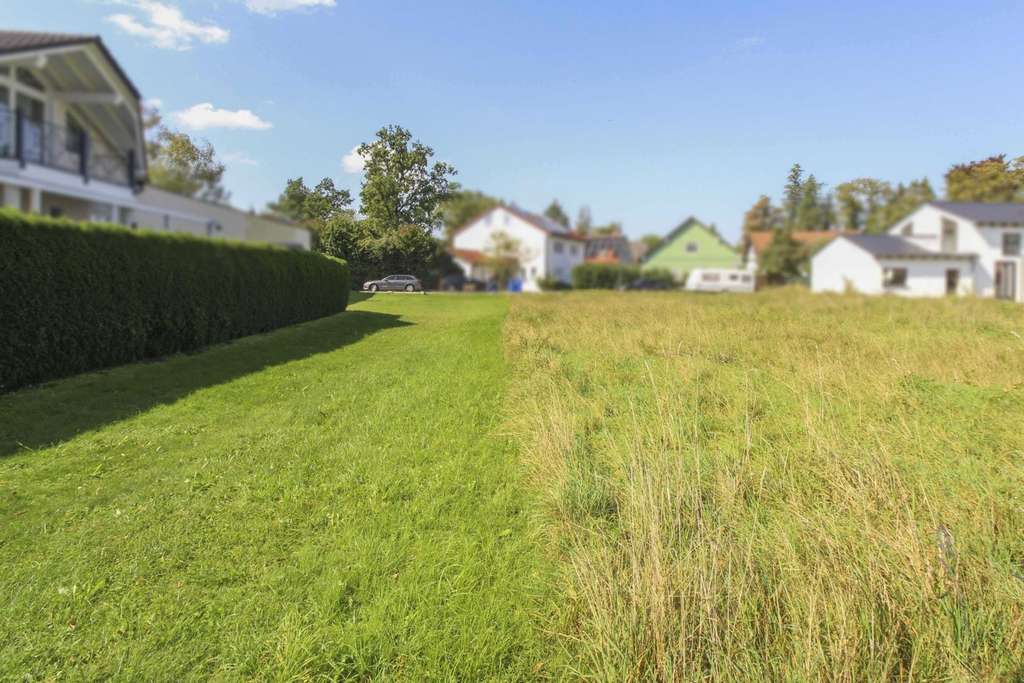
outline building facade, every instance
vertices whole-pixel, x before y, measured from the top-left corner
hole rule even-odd
[[[97,36],[8,31],[0,31],[0,204],[28,212],[83,221],[99,221],[206,236],[269,242],[308,250],[312,239],[308,231],[254,216],[226,206],[174,195],[148,187],[140,92]]]
[[[991,204],[968,202],[936,202],[924,205],[894,226],[885,235],[845,235],[839,237],[815,255],[812,261],[811,287],[814,292],[854,291],[869,294],[891,294],[914,297],[930,297],[966,294],[1024,302],[1024,269],[1022,265],[1022,236],[1024,232],[1024,204]]]
[[[455,261],[469,278],[485,281],[492,280],[492,273],[487,261],[497,256],[514,259],[518,264],[517,278],[521,283],[523,291],[541,291],[540,281],[549,278],[569,285],[573,268],[584,261],[585,240],[567,228],[543,216],[524,211],[513,206],[499,206],[488,211],[453,234],[451,253]]]

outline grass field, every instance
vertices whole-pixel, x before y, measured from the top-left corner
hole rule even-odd
[[[816,297],[796,289],[747,296],[599,295],[518,299],[507,325],[507,341],[516,370],[513,419],[536,490],[545,499],[547,527],[562,557],[563,634],[573,674],[604,680],[842,680],[1023,680],[1024,670],[1024,316],[1018,306],[987,301],[927,301]]]
[[[1022,680],[1024,666],[1024,309],[991,301],[912,301],[812,296],[797,289],[749,296],[691,296],[674,293],[572,293],[537,296],[379,296],[357,302],[344,314],[190,355],[84,375],[0,398],[0,679],[49,680],[778,680]]]
[[[507,380],[500,335],[507,300],[485,296],[460,298],[457,305],[432,297],[384,296],[353,305],[345,314],[166,361],[125,366],[0,398],[0,680],[369,679],[441,680],[526,679],[545,666],[544,640],[536,626],[543,609],[543,554],[535,552],[513,450],[497,429]]]

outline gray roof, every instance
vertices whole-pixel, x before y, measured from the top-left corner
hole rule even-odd
[[[901,237],[885,234],[855,234],[841,236],[876,257],[885,258],[925,258],[948,259],[964,259],[973,258],[974,255],[937,252],[925,249]]]
[[[1004,225],[1024,225],[1024,203],[996,203],[933,201],[931,205],[952,214],[979,224]]]
[[[142,95],[103,43],[100,37],[95,35],[0,30],[0,54],[11,54],[53,48],[94,43],[107,59],[135,97],[140,100]]]

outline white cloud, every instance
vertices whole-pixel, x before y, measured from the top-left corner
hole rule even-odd
[[[114,24],[130,35],[146,38],[159,48],[183,51],[191,49],[194,41],[208,44],[213,43],[226,43],[230,36],[230,31],[211,23],[199,23],[186,19],[178,7],[153,0],[116,0],[115,4],[131,7],[142,15],[120,13],[108,16],[107,20]]]
[[[228,164],[234,164],[250,166],[258,166],[259,162],[249,157],[241,152],[228,152],[220,156],[223,161]]]
[[[262,119],[249,109],[231,110],[215,108],[212,103],[207,102],[194,105],[185,110],[173,113],[173,118],[182,126],[196,130],[202,130],[212,128],[246,129],[253,130],[265,130],[272,127],[271,123]]]
[[[342,166],[346,173],[354,174],[362,172],[365,167],[366,159],[358,153],[358,146],[352,149],[349,153],[343,156],[342,161]]]
[[[246,5],[249,10],[256,13],[266,15],[273,15],[279,12],[282,12],[319,7],[332,7],[336,6],[336,0],[246,0]]]

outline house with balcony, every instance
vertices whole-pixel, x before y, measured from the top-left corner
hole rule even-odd
[[[307,230],[269,220],[225,206],[174,195],[148,186],[140,92],[98,36],[12,31],[0,31],[0,205],[29,212],[84,221],[99,221],[207,236],[276,243],[295,248],[309,249],[311,239]]]
[[[925,204],[881,235],[858,234],[838,236],[812,258],[811,289],[816,292],[836,292],[853,291],[868,294],[889,294],[912,297],[935,297],[972,294],[977,296],[1024,302],[1024,271],[1022,243],[1024,236],[1024,204],[933,201]]]

